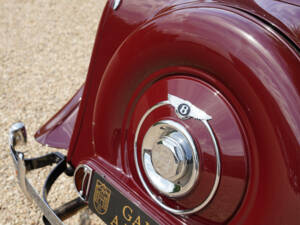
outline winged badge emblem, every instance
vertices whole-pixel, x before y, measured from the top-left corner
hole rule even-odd
[[[180,119],[188,119],[193,118],[197,120],[207,121],[212,119],[213,118],[202,110],[195,106],[191,103],[190,102],[175,96],[170,94],[168,94],[168,100],[170,103],[175,109],[175,111],[177,115]]]

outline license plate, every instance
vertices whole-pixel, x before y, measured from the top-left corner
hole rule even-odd
[[[102,220],[108,224],[113,225],[121,225],[125,224],[140,225],[153,225],[158,224],[145,213],[136,205],[130,201],[111,185],[102,177],[96,173],[94,173],[92,179],[91,188],[88,201],[90,209],[99,216]]]

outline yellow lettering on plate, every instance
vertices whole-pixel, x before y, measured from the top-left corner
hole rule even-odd
[[[124,219],[128,221],[129,222],[131,221],[132,217],[132,215],[131,215],[133,211],[129,206],[125,205],[123,208],[122,212],[123,214]]]
[[[132,224],[133,225],[141,225],[140,220],[140,216],[138,216]]]
[[[116,215],[111,222],[110,225],[118,225],[118,216]]]

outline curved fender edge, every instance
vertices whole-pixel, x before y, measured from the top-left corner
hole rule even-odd
[[[43,145],[47,145],[51,147],[57,148],[68,149],[72,135],[78,112],[84,87],[83,84],[75,94],[69,101],[66,105],[65,105],[47,122],[36,132],[35,137],[36,141]]]

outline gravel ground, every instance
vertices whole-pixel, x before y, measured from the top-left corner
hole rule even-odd
[[[55,151],[57,150],[41,146],[32,139],[35,131],[42,125],[59,109],[63,106],[84,81],[87,71],[96,31],[105,2],[104,0],[90,0],[86,1],[76,0],[63,0],[55,1],[31,0],[25,1],[19,0],[0,0],[0,135],[0,143],[1,147],[0,156],[0,191],[0,225],[24,224],[28,225],[42,224],[41,214],[34,203],[30,203],[24,196],[19,189],[16,182],[13,166],[8,150],[8,130],[11,124],[17,121],[23,121],[26,125],[29,138],[26,148],[26,156],[38,156],[47,152]],[[56,206],[76,196],[71,179],[67,177],[60,177],[50,196],[50,204]],[[49,171],[49,167],[29,174],[30,179],[40,191]],[[79,214],[64,222],[68,224],[80,224]],[[104,224],[93,215],[90,224]]]

